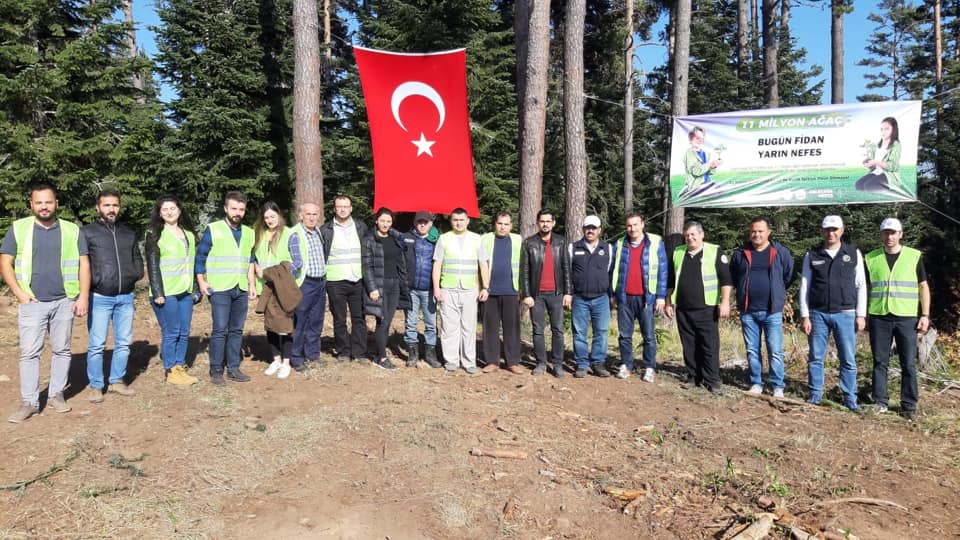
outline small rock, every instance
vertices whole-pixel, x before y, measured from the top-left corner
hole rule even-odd
[[[0,375],[0,382],[9,382],[11,379],[7,375],[1,374]]]
[[[311,522],[310,518],[302,518],[297,522],[302,526],[309,527],[311,526]]]

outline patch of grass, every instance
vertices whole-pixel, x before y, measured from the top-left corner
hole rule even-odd
[[[769,449],[764,448],[760,448],[754,447],[751,454],[755,457],[761,457],[765,458],[769,457],[770,452]]]

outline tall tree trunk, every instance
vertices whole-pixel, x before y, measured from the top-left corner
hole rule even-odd
[[[626,213],[632,210],[634,193],[633,188],[633,146],[634,124],[634,112],[635,108],[633,94],[633,64],[635,48],[634,31],[634,0],[626,0],[626,35],[624,56],[625,69],[624,120],[624,208]]]
[[[781,0],[781,12],[779,24],[780,33],[779,36],[789,36],[789,29],[791,10],[790,0]]]
[[[544,148],[548,78],[550,15],[550,0],[535,0],[530,11],[526,52],[526,66],[522,118],[520,174],[520,232],[525,237],[534,234],[536,228],[535,217],[540,208],[542,199],[542,178],[544,159]]]
[[[836,104],[840,104],[844,102],[844,70],[843,17],[847,11],[846,0],[831,0],[831,103]]]
[[[941,95],[943,91],[943,52],[942,39],[941,16],[941,0],[934,0],[934,31],[935,53],[935,93],[937,96],[936,127],[937,135],[942,134],[943,112],[943,99]]]
[[[319,205],[323,210],[323,178],[321,154],[321,142],[319,129],[321,92],[320,77],[320,44],[317,30],[318,20],[317,4],[315,0],[293,0],[294,65],[293,114],[293,139],[296,176],[295,189],[295,198],[298,208],[301,203],[311,202]]]
[[[323,0],[323,36],[324,52],[322,62],[322,79],[321,83],[332,85],[333,73],[332,44],[331,15],[331,0]],[[329,118],[333,116],[333,95],[328,95],[323,101],[323,115]]]
[[[582,224],[585,216],[587,191],[585,135],[584,130],[584,77],[583,42],[586,4],[584,0],[567,0],[565,12],[564,29],[564,70],[565,74],[563,87],[566,190],[565,229],[567,237],[570,241],[578,241],[582,235]]]
[[[674,19],[671,23],[675,36],[675,46],[672,56],[673,60],[672,81],[672,115],[675,117],[688,115],[688,107],[689,60],[690,48],[691,0],[678,0],[675,5]],[[679,244],[685,214],[683,208],[671,207],[667,215],[666,242],[671,247]],[[666,184],[666,197],[670,198],[669,180]],[[673,144],[683,144],[687,141],[673,141]]]
[[[767,108],[774,108],[779,107],[778,71],[777,66],[779,25],[777,24],[778,12],[777,0],[762,0],[763,32],[763,64],[764,98]]]
[[[748,0],[737,0],[737,71],[740,81],[747,81],[748,77],[750,60],[749,55],[749,41],[750,29],[748,15]]]
[[[749,39],[752,46],[752,59],[755,63],[760,57],[759,42],[760,44],[758,22],[760,15],[757,0],[750,0],[750,32]]]
[[[523,157],[524,110],[526,81],[527,55],[529,36],[530,12],[530,0],[516,0],[514,7],[514,26],[516,57],[516,71],[515,76],[518,114],[517,147],[518,154],[517,159],[518,164],[522,163]]]
[[[128,27],[127,34],[127,45],[129,58],[133,59],[138,57],[138,53],[136,39],[136,31],[134,26],[133,7],[133,0],[124,0],[124,5],[125,19]],[[144,88],[142,76],[140,73],[134,73],[131,82],[134,87],[142,92]],[[137,100],[142,103],[144,99],[142,95]]]

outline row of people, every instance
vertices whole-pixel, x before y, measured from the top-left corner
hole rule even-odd
[[[538,232],[525,240],[513,232],[510,213],[497,214],[494,231],[481,236],[468,230],[469,216],[460,208],[450,214],[451,231],[439,236],[430,213],[417,212],[412,230],[402,234],[392,228],[394,215],[387,208],[377,211],[373,230],[352,218],[352,200],[343,194],[334,199],[334,219],[319,227],[320,207],[309,202],[300,206],[297,226],[286,228],[280,208],[265,202],[253,230],[243,224],[247,200],[239,191],[225,195],[224,219],[212,222],[197,241],[190,221],[177,197],[162,197],[155,205],[145,245],[152,306],[161,327],[161,356],[169,383],[194,384],[185,363],[193,306],[203,295],[209,298],[213,323],[209,346],[210,379],[214,385],[251,380],[240,369],[240,348],[249,302],[258,298],[274,360],[265,372],[282,378],[320,359],[320,336],[328,297],[334,321],[335,352],[339,361],[362,360],[366,355],[366,314],[376,317],[374,362],[387,370],[395,367],[386,355],[387,336],[396,308],[405,309],[408,367],[420,360],[418,322],[424,320],[424,358],[431,366],[477,373],[476,330],[479,306],[483,306],[485,373],[499,369],[502,356],[509,371],[520,374],[520,306],[531,308],[536,376],[547,372],[546,317],[550,316],[552,374],[563,377],[563,310],[571,310],[577,376],[607,377],[607,337],[612,308],[616,310],[621,364],[615,375],[625,379],[634,372],[633,333],[638,322],[642,339],[642,379],[648,383],[656,380],[655,314],[677,318],[688,382],[720,390],[718,318],[727,317],[734,284],[749,361],[752,393],[763,392],[760,338],[765,335],[770,358],[769,381],[775,398],[783,395],[782,312],[795,267],[788,248],[770,240],[770,222],[760,217],[751,223],[750,242],[734,250],[731,261],[717,245],[704,242],[704,228],[694,221],[684,226],[684,242],[669,258],[661,236],[645,232],[643,216],[631,212],[625,219],[626,234],[611,244],[603,241],[600,218],[589,215],[583,223],[583,239],[571,244],[554,231],[555,216],[545,209],[537,215]],[[97,221],[81,228],[56,218],[56,191],[47,184],[30,189],[32,217],[16,221],[0,246],[0,271],[20,303],[21,405],[9,421],[21,422],[39,411],[39,355],[49,328],[53,353],[48,404],[59,413],[71,410],[62,396],[70,359],[69,342],[73,316],[84,316],[89,308],[88,371],[90,402],[102,402],[104,390],[133,396],[124,380],[133,320],[133,288],[144,272],[135,234],[118,223],[120,194],[106,190],[97,195]],[[901,414],[916,414],[915,330],[927,330],[930,294],[919,252],[899,245],[903,226],[893,217],[882,224],[884,247],[865,257],[842,241],[842,220],[830,215],[823,221],[824,243],[804,256],[800,296],[804,330],[810,337],[810,402],[819,403],[823,393],[823,362],[828,334],[833,330],[841,362],[841,387],[847,407],[859,411],[856,399],[855,330],[863,330],[869,276],[874,278],[869,309],[874,357],[874,402],[886,410],[886,374],[890,340],[897,339],[904,371]],[[104,380],[102,360],[109,323],[113,322],[115,341],[109,376]],[[440,310],[442,363],[437,352],[437,314]],[[34,265],[31,261],[58,258],[62,265]]]

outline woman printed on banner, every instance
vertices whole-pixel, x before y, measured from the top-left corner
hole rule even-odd
[[[390,209],[381,206],[374,215],[375,225],[362,240],[361,251],[363,282],[367,295],[364,299],[364,313],[376,317],[375,342],[376,350],[374,360],[376,366],[390,370],[397,368],[386,355],[386,347],[392,322],[397,309],[409,309],[411,303],[407,276],[406,252],[401,233],[392,227],[394,216]]]
[[[705,130],[699,126],[694,126],[688,133],[690,147],[686,152],[684,158],[684,167],[687,174],[684,185],[677,198],[691,197],[702,193],[713,187],[711,175],[721,164],[720,156],[714,157],[708,156],[703,147],[705,140]]]
[[[195,284],[194,264],[196,248],[196,239],[192,222],[177,197],[170,195],[157,199],[151,214],[150,226],[145,242],[146,264],[150,288],[151,304],[161,329],[161,358],[165,372],[165,382],[180,386],[187,386],[197,383],[198,379],[188,373],[185,361],[187,352],[194,305],[202,298]]]
[[[902,186],[899,163],[901,155],[901,144],[899,140],[899,129],[897,120],[892,117],[886,117],[881,121],[880,132],[881,136],[880,140],[876,145],[870,144],[866,147],[867,154],[862,164],[871,171],[856,181],[855,190],[869,192],[881,192]]]

